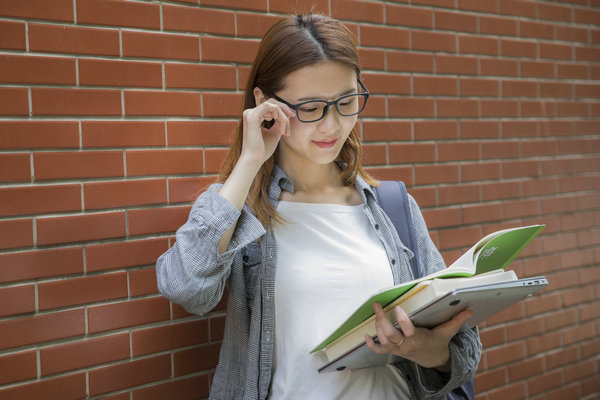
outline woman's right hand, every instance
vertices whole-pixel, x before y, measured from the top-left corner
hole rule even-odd
[[[240,158],[257,163],[258,167],[273,155],[282,136],[290,136],[290,119],[296,116],[296,112],[286,105],[273,99],[267,99],[254,108],[248,109],[243,112],[243,137],[242,150]],[[266,128],[264,123],[271,120],[272,124],[271,128]]]

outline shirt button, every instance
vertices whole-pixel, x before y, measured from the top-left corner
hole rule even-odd
[[[249,260],[249,256],[245,255],[243,257],[243,262],[248,262]]]
[[[375,224],[375,229],[378,230],[379,230],[379,225],[377,224]]]
[[[391,262],[392,265],[395,265],[396,261],[395,259],[392,259]]]

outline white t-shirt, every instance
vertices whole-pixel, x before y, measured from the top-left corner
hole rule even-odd
[[[272,384],[269,399],[375,399],[408,399],[409,392],[405,381],[395,368],[389,365],[358,370],[318,374],[316,370],[328,360],[322,352],[308,353],[336,328],[375,291],[393,285],[393,278],[384,247],[362,209],[363,205],[349,206],[334,204],[317,204],[281,201],[278,206],[278,212],[288,223],[274,225],[274,234],[277,245],[277,263],[275,285],[275,345]]]

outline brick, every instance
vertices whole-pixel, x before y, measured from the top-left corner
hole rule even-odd
[[[544,19],[560,21],[568,22],[572,22],[573,11],[572,7],[568,6],[557,5],[549,4],[538,4],[538,10],[539,18]]]
[[[167,150],[131,150],[126,152],[127,164],[127,176],[154,175],[179,174],[192,173],[202,173],[204,169],[203,162],[203,154],[202,150],[190,149],[171,149]]]
[[[462,222],[465,224],[475,224],[483,222],[499,221],[502,220],[502,206],[499,204],[490,204],[488,205],[479,205],[467,206],[463,207],[462,214]]]
[[[543,39],[547,39],[552,40],[554,37],[554,25],[550,23],[545,23],[520,20],[519,23],[520,37],[529,37]]]
[[[552,117],[556,115],[555,106],[555,102],[551,101],[544,102],[540,101],[521,101],[521,117]]]
[[[167,203],[167,187],[165,179],[152,179],[150,180],[130,180],[126,181],[110,182],[84,183],[84,199],[85,209],[89,210],[94,209],[123,207],[152,204]]]
[[[55,377],[4,389],[0,389],[0,397],[8,399],[34,399],[55,400],[74,400],[81,399],[86,397],[86,377],[84,372],[63,376]]]
[[[488,75],[495,76],[493,75],[504,76],[518,76],[519,66],[518,62],[516,61],[504,59],[498,59],[482,58],[480,61],[481,75]]]
[[[572,59],[573,53],[572,46],[562,45],[551,43],[541,43],[539,49],[540,58],[553,59],[563,59],[568,60]]]
[[[389,115],[393,117],[434,117],[434,100],[427,98],[401,98],[391,97],[388,99]]]
[[[371,73],[363,73],[361,76],[364,84],[368,87],[370,91],[380,94],[410,94],[410,89],[411,85],[409,76],[393,74]]]
[[[238,121],[167,121],[167,132],[168,142],[170,146],[185,146],[228,145],[238,125]]]
[[[397,25],[410,26],[433,29],[433,14],[431,10],[418,7],[413,7],[391,4],[387,4],[385,10],[386,24],[391,25]],[[437,14],[436,16],[436,22],[437,20]]]
[[[73,5],[71,0],[58,0],[50,6],[45,2],[36,0],[23,0],[21,1],[7,1],[0,4],[0,15],[10,17],[53,20],[73,22]]]
[[[29,96],[26,88],[1,87],[0,90],[0,115],[7,115],[24,116],[29,114]]]
[[[537,8],[535,3],[530,2],[526,0],[503,0],[500,4],[500,13],[505,14],[530,17],[533,18],[537,18]]]
[[[167,320],[169,319],[169,302],[162,297],[156,297],[138,300],[130,300],[106,305],[87,307],[88,323],[88,333],[96,333]]]
[[[205,173],[218,173],[225,158],[228,150],[224,149],[205,149]],[[366,145],[372,147],[374,145]]]
[[[197,36],[182,35],[176,34],[123,31],[122,38],[123,56],[130,57],[139,57],[165,59],[200,60],[199,39]]]
[[[600,53],[597,48],[589,47],[585,47],[581,46],[575,48],[575,61],[583,61],[592,62],[596,63],[600,61]]]
[[[40,310],[44,310],[70,306],[120,298],[127,297],[128,293],[127,288],[127,277],[125,273],[117,273],[104,275],[71,279],[44,283],[38,285],[38,298]]]
[[[498,97],[500,93],[500,82],[495,79],[463,78],[460,79],[460,94],[463,96],[489,96]]]
[[[411,32],[411,49],[433,51],[456,52],[456,40],[455,35],[441,32],[415,31],[417,30]]]
[[[385,69],[386,59],[386,52],[380,49],[362,48],[358,48],[358,55],[361,63],[361,67],[364,69],[381,70]],[[388,70],[392,71],[398,69],[404,71],[407,69],[395,68],[390,60],[392,52],[389,52],[387,56],[388,58]],[[246,80],[242,81],[240,78],[240,82],[246,82]]]
[[[561,345],[561,341],[560,332],[548,332],[547,328],[546,334],[527,339],[526,344],[527,348],[527,352],[529,356],[536,354],[540,354],[546,351],[553,349],[559,348]]]
[[[565,101],[563,102],[556,102],[556,116],[563,117],[571,117],[575,116],[584,117],[590,117],[588,104],[583,102],[569,102]]]
[[[533,318],[528,320],[527,320],[508,325],[507,330],[507,338],[508,342],[511,342],[528,337],[541,334],[544,332],[544,318]]]
[[[377,47],[381,47],[395,49],[410,49],[410,32],[406,29],[365,25],[361,27],[360,46]]]
[[[243,0],[203,0],[203,5],[210,5],[219,7],[228,8],[247,10],[267,11],[267,0],[258,0],[250,2]]]
[[[458,8],[460,9],[490,13],[495,13],[499,12],[498,7],[495,3],[481,2],[477,0],[458,0]]]
[[[524,382],[519,382],[488,392],[488,400],[498,400],[510,398],[511,399],[526,399],[527,397],[526,390],[527,392],[526,383]]]
[[[251,63],[255,58],[258,48],[259,43],[257,40],[243,39],[237,39],[210,37],[202,37],[201,41],[202,51],[202,61],[218,61],[244,63]]]
[[[208,397],[209,393],[209,374],[195,376],[188,378],[180,379],[146,388],[143,388],[133,391],[133,400],[158,400],[171,397],[183,400],[192,400],[198,398]]]
[[[471,75],[478,74],[478,60],[476,57],[439,54],[435,59],[436,72],[439,74],[466,74]]]
[[[0,154],[0,182],[22,182],[31,180],[30,161],[30,157],[29,153],[12,153],[8,154]]]
[[[566,364],[571,364],[576,363],[579,359],[579,349],[575,347],[567,347],[551,353],[545,356],[546,361],[547,369],[551,370]]]
[[[222,340],[224,336],[225,320],[225,316],[217,316],[209,319],[210,331],[210,341],[218,341]]]
[[[500,125],[498,121],[465,120],[460,120],[460,138],[496,138],[500,137]]]
[[[79,142],[78,123],[74,121],[0,121],[0,148],[5,149],[28,149],[45,148],[79,148]]]
[[[237,31],[237,35],[243,37],[249,37],[262,38],[269,28],[283,18],[275,15],[266,15],[243,12],[236,12]]]
[[[387,116],[386,109],[386,99],[382,96],[377,96],[371,95],[367,103],[365,110],[361,113],[361,117],[365,118],[368,117],[383,117]]]
[[[34,153],[34,168],[36,180],[61,179],[85,178],[100,177],[118,177],[123,176],[124,170],[122,151],[87,151],[85,152],[44,152]]]
[[[519,143],[516,141],[506,141],[502,142],[487,142],[482,144],[482,159],[507,158],[515,158],[519,157]]]
[[[485,371],[477,373],[477,379],[475,383],[475,390],[479,393],[491,389],[499,387],[503,387],[507,382],[505,368],[497,369],[491,371]]]
[[[531,200],[525,200],[505,201],[503,205],[504,206],[503,217],[509,219],[513,218],[532,216],[536,216],[540,214],[540,205],[538,199],[533,199]]]
[[[519,362],[519,363],[512,365],[508,367],[508,372],[509,380],[512,382],[542,374],[544,371],[544,357],[536,357],[525,360]]]
[[[24,247],[29,247],[33,246],[33,224],[31,219],[17,219],[13,220],[8,220],[0,221],[0,249],[4,249]]]
[[[159,256],[168,249],[168,243],[167,238],[156,238],[152,239],[118,242],[86,246],[86,263],[88,272],[154,264]]]
[[[456,78],[446,77],[415,76],[413,77],[413,91],[414,95],[439,95],[456,96],[458,93],[458,82]]]
[[[8,282],[71,274],[83,272],[83,253],[81,248],[75,247],[66,248],[47,250],[40,250],[28,252],[12,253],[0,255],[0,282]],[[18,268],[14,267],[18,264]]]
[[[184,88],[207,89],[236,89],[236,69],[232,66],[208,65],[178,64],[174,63],[165,63],[165,86],[168,88]]]
[[[176,116],[201,116],[202,108],[200,93],[192,92],[136,91],[127,90],[124,95],[125,109],[125,115],[153,116],[157,115]]]
[[[415,183],[419,185],[426,184],[433,184],[457,182],[458,180],[458,167],[454,165],[424,165],[424,166],[415,166]]]
[[[424,140],[447,139],[456,139],[458,136],[458,127],[456,121],[446,121],[442,120],[438,121],[431,121],[427,120],[421,121],[413,121],[414,129],[414,134],[415,140]]]
[[[151,268],[136,270],[129,271],[129,282],[130,292],[131,296],[138,296],[150,294],[157,294],[158,292],[156,276],[156,272],[153,266]]]
[[[130,2],[118,0],[77,0],[76,6],[77,14],[77,22],[81,23],[99,25],[108,25],[134,27],[156,29],[160,29],[160,8],[158,4],[154,4]]]
[[[84,148],[105,147],[132,147],[165,146],[165,131],[164,122],[160,121],[82,121],[82,145]]]
[[[562,371],[555,371],[553,372],[546,372],[544,375],[530,378],[527,382],[528,386],[528,393],[531,395],[542,393],[553,387],[562,386]]]
[[[174,372],[174,376],[181,376],[196,372],[214,368],[217,364],[219,356],[220,344],[216,343],[187,350],[180,351],[175,353],[173,358]]]
[[[596,374],[594,360],[589,360],[584,362],[574,363],[574,365],[568,366],[564,369],[564,373],[565,381],[568,382],[580,381],[584,379],[583,378],[597,375]],[[554,397],[558,399],[560,397]],[[567,398],[566,396],[562,398]]]
[[[539,175],[539,166],[537,161],[506,161],[502,163],[502,172],[503,178],[507,179],[519,177],[535,177]]]
[[[459,12],[451,12],[443,10],[435,10],[435,27],[439,30],[470,32],[476,33],[478,24],[477,21],[477,16],[471,14],[467,14]]]
[[[0,48],[5,49],[26,50],[26,36],[25,25],[23,22],[7,21],[0,21]]]
[[[76,27],[59,25],[33,24],[29,24],[29,43],[30,51],[34,51],[58,53],[103,55],[114,56],[118,56],[120,52],[119,39],[119,33],[115,30]]]
[[[6,216],[11,215],[23,215],[67,211],[76,211],[81,210],[81,195],[79,185],[50,185],[48,186],[31,186],[9,187],[0,189],[0,215]]]
[[[509,182],[503,182],[499,183],[486,183],[482,184],[482,188],[483,200],[486,201],[498,200],[519,197],[521,196],[521,189],[519,183]]]
[[[378,23],[384,22],[384,6],[380,4],[358,0],[333,0],[331,3],[331,13],[337,18],[345,20],[360,21]]]
[[[28,351],[4,356],[0,356],[0,368],[3,372],[0,378],[0,384],[4,384],[36,378],[37,376],[37,357],[35,351]],[[0,395],[2,395],[2,391],[0,391]]]
[[[479,33],[489,34],[496,35],[502,35],[517,36],[518,32],[518,22],[511,18],[498,17],[486,16],[481,15],[479,18]]]
[[[33,56],[11,55],[4,55],[0,57],[0,73],[3,82],[20,83],[53,84],[76,85],[76,71],[75,60],[70,58],[41,57]]]
[[[391,143],[389,146],[389,151],[390,163],[407,163],[430,162],[435,160],[436,154],[436,146],[432,143]]]
[[[40,218],[37,222],[37,236],[39,245],[43,245],[74,242],[81,242],[104,239],[124,237],[126,233],[125,228],[125,216],[124,212],[112,212],[108,213],[88,214],[60,217]]]
[[[175,232],[187,219],[190,207],[184,207],[173,207],[156,209],[134,210],[129,210],[129,229],[130,235],[139,235],[152,233]]]
[[[170,356],[166,354],[157,357],[147,358],[129,362],[91,370],[89,372],[89,393],[94,396],[99,394],[106,393],[165,379],[170,378]]]
[[[509,39],[500,39],[500,53],[502,56],[513,57],[521,57],[532,58],[536,56],[538,52],[537,50],[538,46],[536,42],[532,41],[517,40]]]
[[[196,345],[206,343],[208,339],[208,324],[206,318],[201,320],[141,330],[138,330],[132,333],[132,352],[133,356],[137,356]]]
[[[84,314],[82,309],[74,310],[9,320],[0,321],[0,348],[5,349],[55,340],[82,335],[84,332]]]
[[[387,67],[389,71],[412,72],[427,72],[432,73],[434,69],[434,60],[432,55],[424,53],[403,52],[388,50],[390,51],[386,51],[387,59]]]
[[[56,116],[70,115],[121,116],[121,95],[119,91],[113,90],[67,89],[43,88],[32,88],[32,111],[34,115],[58,115]]]
[[[479,117],[479,100],[463,99],[455,99],[437,98],[436,102],[437,104],[437,117]]]
[[[225,11],[165,5],[163,8],[163,14],[164,26],[166,30],[223,34],[230,34],[235,32],[235,17],[234,13]]]
[[[460,208],[440,208],[433,210],[424,210],[423,215],[427,223],[428,229],[433,229],[443,227],[455,226],[460,225],[461,218],[460,217]]]
[[[214,177],[194,177],[190,178],[169,178],[169,204],[182,203],[187,203],[192,202],[215,181]]]
[[[540,78],[554,78],[554,64],[549,62],[541,61],[521,61],[521,76]]]
[[[588,30],[584,28],[571,26],[564,26],[556,25],[556,39],[560,41],[573,42],[577,42],[588,43]],[[592,31],[592,37],[594,37],[594,31]],[[594,40],[591,41],[594,42]]]
[[[40,349],[40,357],[41,375],[47,375],[88,367],[96,365],[125,359],[129,358],[129,334],[124,333],[99,338],[83,340],[76,342],[48,347]]]
[[[440,190],[439,194],[440,198],[439,205],[457,205],[475,202],[480,201],[480,193],[478,185],[457,185],[459,186],[447,187],[443,187],[438,190]]]
[[[564,79],[589,79],[590,74],[590,70],[589,66],[585,65],[580,65],[559,63],[555,63],[557,68],[557,78]]]
[[[498,162],[478,162],[476,163],[461,163],[460,168],[460,175],[462,181],[482,181],[489,180],[500,179],[501,175],[501,164]]]
[[[491,350],[486,351],[487,360],[487,364],[488,368],[490,368],[505,364],[519,360],[525,357],[525,347],[523,343],[515,343],[511,344],[508,344],[497,349]]]
[[[475,160],[480,158],[479,143],[437,143],[437,161],[443,162],[444,161],[460,161]]]
[[[478,227],[469,227],[467,228],[462,228],[447,230],[440,231],[440,248],[446,249],[463,247],[466,246],[470,246],[478,240],[481,236],[481,229]]]
[[[385,145],[377,144],[365,144],[362,149],[362,163],[367,166],[374,165],[382,165],[387,163],[387,150]]]
[[[534,137],[538,136],[538,126],[537,122],[533,121],[502,121],[502,136],[506,138],[521,137]],[[524,141],[522,146],[525,151],[530,150],[534,150],[528,148],[531,144],[531,147],[541,146],[545,143],[550,143],[548,142],[534,141],[526,142]]]
[[[412,3],[415,4],[429,5],[437,7],[448,8],[455,8],[455,0],[413,0]]]
[[[162,68],[160,63],[124,61],[84,59],[80,59],[78,64],[79,68],[79,84],[83,86],[112,86],[135,87],[154,87],[158,88],[162,87]]]
[[[241,114],[243,98],[242,94],[234,93],[202,93],[203,113],[203,117],[236,117]]]
[[[491,38],[474,36],[460,35],[458,38],[458,44],[460,53],[469,54],[477,54],[498,55],[500,46],[499,40],[495,38]]]
[[[0,289],[0,317],[29,313],[35,312],[36,308],[35,293],[35,289],[34,285],[21,285],[19,286],[7,287]],[[0,377],[0,384],[2,379]]]

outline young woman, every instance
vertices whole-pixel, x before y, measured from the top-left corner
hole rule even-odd
[[[317,368],[326,361],[323,354],[308,352],[342,322],[367,297],[376,290],[414,278],[408,265],[413,253],[402,244],[391,222],[378,206],[371,187],[378,183],[361,168],[361,144],[355,124],[368,99],[368,91],[361,81],[357,53],[351,32],[335,19],[319,15],[292,16],[275,24],[265,35],[253,65],[245,95],[244,110],[235,139],[222,169],[218,182],[197,198],[187,221],[177,232],[175,245],[157,260],[157,280],[161,294],[199,316],[211,310],[221,299],[226,285],[228,289],[226,326],[219,362],[211,388],[211,399],[367,399],[432,398],[443,394],[467,380],[477,369],[481,348],[476,330],[460,329],[470,312],[466,310],[452,320],[433,329],[415,328],[400,307],[396,311],[401,330],[395,328],[376,305],[378,342],[367,341],[373,351],[401,356],[400,361],[385,366],[317,375]],[[423,275],[445,267],[442,258],[431,241],[418,206],[411,197],[410,207],[417,230],[417,247]]]

